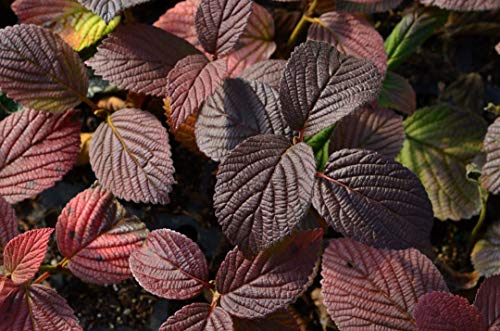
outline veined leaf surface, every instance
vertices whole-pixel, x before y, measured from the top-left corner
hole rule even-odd
[[[127,8],[149,1],[150,0],[77,0],[84,6],[100,16],[107,24],[121,11]]]
[[[186,331],[234,331],[233,323],[230,315],[223,309],[219,307],[212,308],[208,303],[193,303],[183,307],[172,316],[161,326],[159,331],[177,331],[181,330]]]

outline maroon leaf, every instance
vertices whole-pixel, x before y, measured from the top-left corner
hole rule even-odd
[[[232,315],[241,318],[261,318],[285,307],[296,299],[308,284],[319,254],[323,233],[321,229],[298,232],[284,240],[274,247],[268,249],[251,258],[246,258],[242,252],[236,248],[229,252],[220,267],[216,277],[216,287],[221,296],[220,303],[222,308]]]
[[[198,107],[203,103],[208,96],[212,95],[225,77],[227,69],[227,63],[223,60],[218,60],[210,63],[204,55],[191,55],[179,61],[176,65],[170,72],[168,76],[168,86],[167,90],[168,94],[172,99],[171,110],[171,116],[174,126],[174,130],[177,130],[181,124],[185,122],[187,118],[198,111]]]
[[[8,242],[19,234],[16,216],[14,210],[8,202],[4,198],[0,196],[0,261],[0,267],[3,263],[3,254],[2,256],[3,249],[7,244]]]
[[[405,136],[402,117],[389,110],[381,108],[373,108],[369,106],[360,109],[345,117],[338,122],[332,135],[329,147],[330,153],[346,148],[355,148],[371,150],[376,152],[389,158],[395,158],[399,153],[402,147]]]
[[[201,0],[186,0],[177,3],[174,7],[166,11],[153,25],[186,40],[190,43],[199,49],[204,50],[199,43],[195,23],[195,16]]]
[[[477,308],[469,303],[465,298],[446,292],[436,292],[426,294],[420,297],[414,311],[414,317],[419,331],[450,330],[474,330],[481,331],[486,330],[482,318],[481,314]]]
[[[80,148],[80,122],[75,119],[75,111],[70,111],[59,114],[52,114],[26,109],[9,116],[0,123],[0,194],[10,203],[16,203],[39,193],[46,189],[51,187],[65,175],[73,166],[76,162]]]
[[[279,109],[278,96],[276,91],[265,84],[254,81],[245,81],[241,79],[226,79],[223,85],[216,90],[215,94],[207,99],[199,114],[195,129],[197,143],[200,150],[213,159],[217,161],[227,155],[231,150],[248,137],[266,133],[280,135],[289,135],[290,131]]]
[[[345,330],[383,329],[394,330],[416,330],[416,325],[412,315],[419,297],[426,293],[439,290],[448,290],[440,273],[429,259],[415,249],[397,250],[381,250],[370,247],[347,238],[332,240],[323,255],[322,274],[322,292],[328,312],[339,328]]]
[[[497,0],[420,0],[421,3],[425,5],[432,5],[451,10],[462,11],[480,11],[496,9],[500,8],[500,2]]]
[[[474,305],[478,308],[482,315],[488,331],[499,331],[500,329],[500,275],[496,275],[485,279],[485,280],[481,285],[477,293],[475,298]]]
[[[329,44],[309,40],[295,48],[286,66],[280,90],[280,98],[285,118],[293,130],[304,130],[305,136],[310,136],[330,126],[360,106],[375,99],[378,94],[381,81],[377,70],[373,64],[364,60],[341,54]]]
[[[369,22],[362,18],[346,12],[339,12],[335,11],[326,13],[320,16],[321,24],[317,23],[312,24],[308,33],[308,39],[329,43],[334,46],[342,53],[365,59],[375,63],[379,72],[383,77],[387,69],[387,55],[385,50],[384,41],[382,37]]]
[[[301,331],[296,319],[287,309],[283,309],[271,314],[261,319],[245,319],[233,318],[234,323],[236,331],[268,331],[272,330],[287,331]]]
[[[249,0],[202,0],[198,8],[195,18],[196,29],[199,41],[205,50],[210,53],[220,56],[226,55],[231,52],[236,45],[240,37],[244,32],[250,15],[252,10],[252,2]]]
[[[80,193],[67,204],[59,217],[56,227],[56,236],[59,250],[69,261],[68,267],[74,275],[85,281],[100,284],[115,283],[131,277],[128,260],[132,251],[140,247],[148,232],[145,225],[136,217],[129,215],[122,205],[108,192],[101,187],[97,185]]]
[[[187,237],[177,232],[165,229],[162,229],[151,232],[142,248],[133,252],[130,257],[130,267],[135,278],[143,288],[152,293],[164,298],[182,300],[191,298],[199,294],[205,286],[209,288],[208,279],[208,266],[204,255],[200,248],[191,240]]]
[[[346,236],[380,248],[400,248],[417,247],[425,250],[430,247],[430,233],[433,223],[432,208],[424,188],[419,180],[412,172],[395,161],[391,160],[369,151],[344,149],[331,155],[325,169],[324,174],[319,175],[314,188],[313,201],[314,207],[334,229]]]
[[[0,301],[0,315],[3,319],[0,319],[0,330],[5,331],[38,331],[42,330],[79,331],[83,329],[79,326],[76,317],[64,298],[58,295],[56,291],[41,285],[36,284],[25,288],[20,288],[13,293],[8,300]]]
[[[4,266],[8,274],[15,284],[20,284],[32,279],[37,272],[41,263],[44,259],[47,249],[51,233],[52,233],[54,229],[46,228],[28,231],[14,238],[5,246],[4,253]]]
[[[161,326],[159,331],[177,331],[181,330],[186,331],[234,331],[233,323],[229,314],[219,307],[212,308],[208,303],[194,303],[183,307],[183,308],[178,311],[165,322]]]
[[[84,66],[76,52],[58,36],[43,28],[29,24],[20,24],[0,30],[0,89],[10,97],[26,107],[32,108],[43,111],[56,112],[67,110],[79,104],[87,94],[88,80]]]
[[[133,24],[118,27],[99,47],[96,55],[85,63],[94,69],[96,74],[124,89],[128,89],[138,93],[148,94],[162,97],[167,94],[167,75],[179,60],[189,55],[199,53],[194,47],[184,40],[153,26],[142,24]]]
[[[149,1],[150,0],[78,0],[80,3],[98,15],[107,23],[108,23],[122,10],[136,5],[142,3]]]
[[[483,149],[486,154],[486,162],[482,169],[482,185],[491,192],[495,194],[500,193],[500,117],[493,124],[489,126],[486,136],[484,140]]]
[[[236,147],[220,164],[215,190],[214,201],[215,213],[224,233],[232,244],[237,245],[246,253],[253,254],[273,245],[291,232],[304,217],[310,204],[316,165],[312,149],[304,143],[292,145],[286,137],[274,135],[258,135],[247,139]]]
[[[265,83],[270,86],[276,89],[279,89],[281,80],[286,63],[286,60],[265,60],[257,63],[249,67],[239,74],[239,77],[243,78],[247,80],[253,80]]]
[[[416,96],[415,92],[407,79],[393,72],[389,71],[386,74],[380,94],[378,102],[381,107],[392,109],[408,115],[410,115],[414,113],[416,109]]]
[[[165,204],[169,202],[168,194],[172,190],[174,169],[172,162],[168,135],[165,129],[157,119],[150,113],[136,109],[123,109],[107,117],[106,122],[101,124],[93,135],[90,150],[90,162],[95,173],[101,184],[119,198],[129,201],[159,204]]]
[[[3,276],[0,276],[0,307],[2,303],[3,302],[18,290],[22,285],[17,285],[11,280],[7,277]]]
[[[338,0],[336,3],[337,7],[335,8],[340,11],[360,12],[369,13],[386,11],[393,8],[397,7],[403,0]]]

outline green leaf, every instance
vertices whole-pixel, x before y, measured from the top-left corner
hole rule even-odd
[[[433,206],[433,210],[436,217],[442,220],[451,219],[456,221],[465,218],[469,218],[477,214],[481,207],[481,201],[478,183],[468,180],[466,167],[481,151],[482,142],[486,129],[486,123],[481,117],[474,113],[463,111],[444,104],[418,110],[404,122],[406,138],[399,159],[401,163],[417,174],[426,189]]]
[[[310,137],[305,138],[305,143],[312,147],[314,153],[318,171],[322,171],[329,158],[329,150],[330,138],[335,128],[335,124],[325,129]]]
[[[388,71],[383,82],[382,88],[379,96],[378,103],[380,107],[392,109],[402,113],[410,115],[414,113],[416,109],[416,96],[415,92],[407,79],[391,71]]]
[[[446,23],[448,15],[446,11],[441,10],[434,8],[426,8],[414,11],[404,16],[387,38],[385,43],[388,59],[388,69],[392,70],[398,66],[408,57],[415,52],[418,47],[432,35],[435,30],[441,27]]]

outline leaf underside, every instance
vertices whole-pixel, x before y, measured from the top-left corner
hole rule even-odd
[[[483,150],[486,154],[486,162],[482,169],[482,185],[488,190],[494,194],[500,193],[500,117],[493,124],[489,126],[483,145]]]

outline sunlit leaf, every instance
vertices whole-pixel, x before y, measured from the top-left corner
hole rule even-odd
[[[151,0],[77,0],[82,4],[89,9],[98,15],[107,23],[108,23],[121,11],[127,8],[146,2]]]
[[[486,162],[482,169],[482,185],[491,192],[495,194],[500,193],[500,118],[497,118],[493,124],[489,126],[484,142],[483,149],[486,154]]]
[[[177,3],[174,7],[167,10],[153,25],[186,40],[201,50],[203,49],[198,40],[195,23],[195,16],[201,0],[185,0]]]
[[[160,327],[159,331],[177,331],[181,330],[186,331],[234,331],[233,323],[230,315],[223,309],[219,307],[212,308],[208,303],[193,303],[183,307],[172,316]]]

